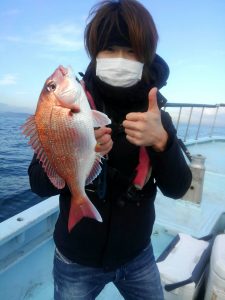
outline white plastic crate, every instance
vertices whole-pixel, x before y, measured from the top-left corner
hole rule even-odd
[[[206,287],[205,300],[209,300],[213,299],[220,300],[225,300],[225,234],[221,234],[216,237],[212,248],[212,252],[210,260],[210,265],[208,279]]]
[[[165,300],[190,300],[195,298],[202,283],[207,264],[210,256],[212,244],[212,235],[201,239],[198,239],[186,234],[179,233],[157,260],[157,265],[159,269]]]

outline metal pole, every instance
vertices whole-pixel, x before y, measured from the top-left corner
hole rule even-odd
[[[202,111],[201,114],[198,128],[195,139],[196,141],[198,138],[198,136],[201,125],[203,115],[205,107],[202,107]]]
[[[218,112],[220,106],[218,105],[217,104],[216,111],[214,117],[213,123],[211,129],[209,136],[209,137],[213,137],[212,136],[214,129],[215,124]]]
[[[180,119],[182,108],[180,105],[179,112],[179,113],[176,125],[176,130],[178,130],[178,126],[179,126]]]
[[[184,141],[185,143],[186,139],[188,132],[191,118],[193,109],[193,108],[192,106],[190,111],[188,123],[186,128],[186,132],[184,137]]]

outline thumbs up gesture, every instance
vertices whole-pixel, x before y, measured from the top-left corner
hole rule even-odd
[[[153,147],[157,151],[163,151],[165,150],[168,138],[168,135],[162,125],[161,118],[161,114],[157,102],[157,88],[152,88],[148,95],[149,105],[147,111],[142,113],[140,112],[133,112],[126,115],[126,120],[123,121],[123,127],[124,125],[127,140],[131,143],[140,146],[149,146]]]

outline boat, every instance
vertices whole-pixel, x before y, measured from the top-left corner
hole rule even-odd
[[[165,108],[171,115],[177,130],[179,139],[186,158],[193,170],[201,173],[197,180],[192,182],[190,189],[182,199],[174,200],[166,197],[159,191],[155,200],[156,219],[151,237],[155,256],[157,260],[174,242],[178,234],[185,234],[197,239],[209,236],[213,239],[217,236],[225,233],[225,104],[210,105],[204,104],[190,104],[168,103]],[[53,196],[39,203],[0,223],[0,300],[48,300],[53,299],[53,288],[52,267],[54,251],[54,244],[52,236],[59,210],[58,203],[58,196]],[[112,283],[109,283],[97,298],[99,300],[119,300],[123,299]],[[207,271],[204,277],[204,287],[196,299],[204,299],[205,288],[207,287]],[[200,163],[197,167],[193,162],[193,158],[197,158]]]

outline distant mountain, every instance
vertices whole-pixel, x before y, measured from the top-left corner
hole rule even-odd
[[[0,101],[0,112],[6,112],[21,113],[32,113],[34,112],[32,108],[27,107],[11,106],[4,103],[1,103]]]

